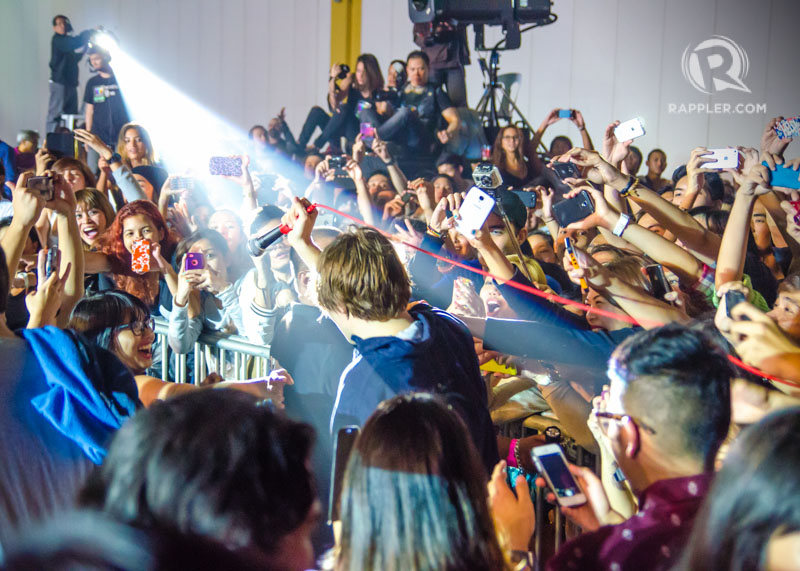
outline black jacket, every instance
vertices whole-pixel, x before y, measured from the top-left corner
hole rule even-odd
[[[83,47],[88,43],[93,30],[86,30],[79,35],[74,36],[54,34],[51,41],[51,57],[49,65],[51,70],[50,78],[53,82],[65,85],[71,87],[75,87],[79,84],[78,77],[78,63],[83,56],[83,53],[76,53],[75,50]]]

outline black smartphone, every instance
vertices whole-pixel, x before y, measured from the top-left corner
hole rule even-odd
[[[574,163],[568,162],[552,162],[551,168],[558,176],[562,181],[566,178],[580,178],[580,172],[578,168]]]
[[[526,208],[530,208],[532,209],[536,207],[537,199],[537,194],[534,192],[519,190],[512,190],[509,192],[512,192],[519,197]]]
[[[28,178],[26,186],[29,189],[37,192],[46,201],[52,200],[54,196],[54,178],[51,176],[35,176]]]
[[[340,499],[345,471],[355,441],[360,431],[359,427],[355,426],[345,426],[338,431],[334,447],[334,459],[332,467],[331,487],[330,491],[328,511],[328,523],[330,524],[340,519]]]
[[[731,309],[740,303],[747,301],[747,299],[744,293],[740,291],[736,290],[730,290],[726,292],[724,297],[726,309],[726,313],[727,317],[731,318]],[[744,320],[748,320],[745,316]]]
[[[57,158],[66,157],[78,158],[78,147],[76,144],[73,131],[67,133],[46,133],[46,149]]]
[[[346,163],[345,157],[341,156],[331,156],[328,160],[329,167],[332,169],[343,169]]]
[[[665,275],[663,268],[660,264],[653,264],[645,267],[646,272],[652,288],[653,296],[663,301],[665,295],[672,289]]]
[[[567,226],[572,223],[582,220],[594,212],[594,205],[588,192],[583,189],[577,196],[557,203],[553,205],[553,216],[562,228]]]

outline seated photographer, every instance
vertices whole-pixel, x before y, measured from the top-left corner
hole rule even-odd
[[[367,117],[371,118],[373,124],[378,122],[377,113],[364,114],[374,106],[374,94],[384,87],[384,79],[377,60],[374,55],[366,53],[358,57],[354,74],[349,72],[343,80],[341,86],[336,85],[337,75],[331,75],[329,84],[334,91],[332,96],[338,103],[331,118],[327,123],[319,137],[314,142],[314,148],[321,149],[328,142],[335,148],[339,148],[341,137],[346,138],[348,142],[353,142],[359,133],[361,122]],[[302,137],[298,144],[305,144]]]
[[[393,115],[376,128],[376,132],[381,139],[397,144],[405,150],[404,158],[433,158],[440,145],[444,145],[456,135],[460,125],[460,120],[456,108],[441,87],[436,87],[428,83],[429,67],[428,57],[424,52],[414,51],[409,54],[407,61],[408,82],[400,94]],[[438,129],[443,117],[447,125],[445,129]]]
[[[347,423],[362,425],[381,401],[394,395],[425,389],[440,395],[462,412],[470,434],[480,453],[487,473],[494,467],[498,456],[497,444],[486,404],[486,394],[469,332],[460,322],[445,312],[420,303],[407,310],[411,291],[409,278],[391,243],[375,230],[360,228],[340,235],[321,252],[310,239],[317,210],[309,214],[305,209],[310,203],[296,200],[282,222],[291,228],[288,239],[308,267],[316,270],[319,276],[317,290],[319,306],[327,312],[348,340],[356,346],[357,354],[340,379],[337,400],[330,425],[334,432]]]

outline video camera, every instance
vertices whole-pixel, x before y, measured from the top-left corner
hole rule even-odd
[[[503,180],[498,168],[494,164],[487,162],[482,162],[474,169],[472,175],[473,181],[477,187],[486,190],[495,190],[502,184]]]

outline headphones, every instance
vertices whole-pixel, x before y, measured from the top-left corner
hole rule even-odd
[[[65,32],[68,34],[72,32],[73,28],[69,19],[67,16],[60,14],[53,17],[52,25],[55,26],[57,19],[62,18],[65,23]]]

